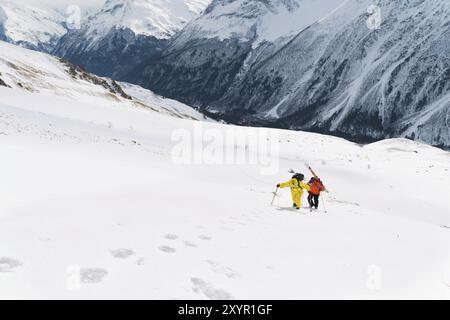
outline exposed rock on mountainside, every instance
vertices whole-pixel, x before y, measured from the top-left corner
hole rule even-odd
[[[84,21],[81,30],[73,30],[68,33],[60,40],[53,53],[87,69],[95,74],[121,79],[138,65],[145,61],[159,56],[161,52],[167,45],[168,39],[178,31],[189,21],[199,14],[207,4],[207,0],[177,0],[173,1],[161,0],[108,0],[100,11],[96,12]]]
[[[195,106],[207,113],[234,123],[310,130],[338,135],[364,142],[390,137],[408,137],[443,147],[450,147],[449,115],[450,105],[450,2],[446,0],[432,1],[415,0],[379,1],[376,7],[370,0],[355,0],[341,1],[309,23],[297,26],[296,34],[287,27],[270,34],[266,31],[276,28],[277,17],[289,21],[295,18],[300,21],[311,1],[271,1],[267,2],[235,0],[227,1],[217,0],[212,3],[202,16],[191,23],[172,40],[160,59],[149,62],[140,74],[135,74],[133,80],[159,93]],[[379,18],[379,25],[370,23]]]
[[[65,22],[65,17],[59,12],[44,5],[38,6],[29,4],[24,1],[0,0],[0,40],[5,41],[31,49],[46,52],[52,51],[59,39],[66,33]]]

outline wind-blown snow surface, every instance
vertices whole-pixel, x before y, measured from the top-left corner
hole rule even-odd
[[[272,176],[262,176],[258,167],[249,165],[174,165],[171,159],[172,135],[178,128],[192,132],[194,122],[124,105],[95,105],[0,87],[0,195],[0,298],[152,298],[156,299],[371,298],[450,298],[450,201],[448,197],[450,153],[405,140],[390,140],[363,147],[341,139],[315,134],[277,130],[280,146],[280,171]],[[289,190],[283,190],[272,208],[270,204],[275,183],[289,179],[288,168],[305,171],[303,161],[309,162],[324,180],[331,193],[324,196],[328,212],[292,211]],[[204,122],[204,129],[214,129],[223,134],[236,127]],[[242,128],[246,134],[258,129]]]

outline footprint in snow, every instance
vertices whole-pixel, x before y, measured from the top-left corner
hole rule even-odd
[[[236,225],[246,226],[246,224],[242,222],[242,221],[235,217],[230,216],[228,219],[230,220],[232,224],[238,224]],[[243,214],[242,216],[250,221],[252,221],[246,216],[248,215]]]
[[[18,261],[18,260],[6,257],[2,257],[1,259],[0,257],[0,272],[13,272],[13,270],[22,265],[22,262]]]
[[[333,198],[329,200],[329,202],[333,202],[341,204],[353,206],[360,207],[360,204],[356,202],[347,201],[341,200],[335,199],[337,198]]]
[[[139,258],[135,263],[137,264],[135,265],[142,266],[145,264],[145,260],[142,256],[142,258]]]
[[[212,271],[219,274],[222,274],[229,278],[237,278],[240,276],[236,271],[231,268],[223,266],[220,264],[216,262],[209,260],[205,261],[210,265]]]
[[[210,284],[199,278],[191,278],[191,281],[194,286],[193,291],[199,294],[203,294],[204,295],[208,298],[212,300],[232,300],[234,299],[231,294],[230,294],[224,290],[215,288]]]
[[[211,241],[212,239],[213,238],[205,235],[201,235],[200,234],[199,239],[206,241]]]
[[[175,253],[176,251],[176,249],[169,246],[160,246],[159,249],[160,250],[166,253]]]
[[[166,239],[171,240],[173,241],[178,239],[178,236],[174,234],[168,234],[163,237]]]
[[[133,250],[129,249],[119,248],[121,249],[112,250],[110,251],[112,256],[115,258],[122,259],[126,259],[134,255],[135,253]]]
[[[183,241],[183,244],[187,247],[193,248],[197,248],[198,246],[196,244],[189,241]]]
[[[101,282],[108,273],[109,272],[105,269],[101,268],[84,268],[80,270],[80,279],[82,283],[87,284],[96,284]]]

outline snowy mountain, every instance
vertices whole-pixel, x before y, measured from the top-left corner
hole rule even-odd
[[[7,88],[6,91],[2,91],[2,101],[7,104],[9,95],[21,95],[17,92],[27,92],[33,96],[57,98],[61,101],[70,100],[72,104],[80,103],[86,106],[107,106],[121,108],[133,108],[150,110],[163,114],[179,118],[196,119],[205,119],[205,117],[188,106],[172,100],[162,98],[145,89],[131,84],[121,83],[105,78],[101,78],[89,73],[77,66],[46,54],[26,49],[0,41],[0,87]]]
[[[157,95],[142,87],[97,76],[63,59],[0,41],[0,299],[250,299],[450,299],[450,197],[450,152],[402,138],[384,140],[363,146],[340,138],[317,133],[236,126],[210,121],[189,106]],[[136,78],[149,87],[193,103],[211,114],[237,122],[304,128],[365,139],[404,134],[438,145],[448,146],[449,72],[449,37],[448,0],[379,0],[384,23],[379,28],[367,29],[367,0],[322,1],[318,0],[219,0],[170,39],[165,38],[164,28],[152,29],[142,20],[118,19],[119,29],[96,15],[82,28],[91,39],[84,44],[94,54],[109,48],[129,48],[132,39],[166,41],[161,57]],[[310,210],[304,196],[301,210],[293,210],[290,190],[282,189],[273,197],[276,184],[291,179],[290,169],[312,176],[305,166],[309,163],[323,180],[330,193],[322,193],[319,210]],[[126,16],[126,9],[145,2],[107,2],[104,17]],[[121,58],[104,55],[103,66],[109,67],[131,53],[129,52]],[[203,2],[188,1],[190,11],[200,10]],[[35,27],[38,37],[47,34],[43,24]],[[1,12],[2,26],[11,27]],[[2,40],[9,33],[2,28]]]
[[[201,38],[206,38],[224,40],[232,38],[238,38],[243,42],[256,40],[255,46],[264,41],[274,41],[280,37],[286,37],[294,35],[299,31],[325,16],[341,4],[345,0],[281,0],[259,1],[233,0],[216,0],[206,9],[203,15],[191,22],[179,36],[177,42],[186,41],[186,39]]]
[[[63,15],[58,11],[47,6],[43,5],[37,6],[29,4],[25,1],[9,0],[0,0],[0,40],[7,41],[28,48],[41,51],[48,52],[52,51],[54,47],[59,40],[66,32],[66,28],[64,27],[65,19]]]
[[[288,1],[274,0],[270,1],[216,0],[207,8],[202,16],[192,22],[173,38],[158,60],[148,63],[141,73],[131,75],[130,79],[159,93],[198,107],[222,119],[241,124],[273,126],[294,129],[305,129],[348,137],[356,141],[366,142],[389,137],[407,137],[450,149],[449,115],[450,111],[450,52],[449,48],[450,24],[450,2],[446,0],[428,1],[419,0],[379,1],[375,4],[369,0],[315,1]]]
[[[63,37],[53,52],[54,54],[86,68],[90,71],[100,75],[120,78],[141,63],[160,54],[167,44],[167,40],[186,25],[189,21],[195,17],[206,7],[208,0],[108,0],[101,10],[88,17],[83,23],[81,30],[73,30]]]
[[[0,195],[0,299],[361,299],[450,299],[450,270],[449,153],[436,148],[402,139],[387,140],[363,147],[339,138],[303,132],[239,127],[172,117],[139,105],[123,96],[113,82],[87,74],[48,55],[26,50],[0,42],[0,78],[12,88],[0,87]],[[200,155],[207,156],[211,145],[218,145],[222,137],[238,137],[226,151],[247,150],[243,145],[253,147],[250,139],[263,133],[264,140],[277,146],[279,163],[180,164],[174,160],[174,152],[181,142],[173,137],[200,138]],[[289,168],[307,173],[304,163],[312,165],[331,192],[323,195],[320,210],[311,212],[306,204],[298,211],[293,209],[289,190],[281,190],[271,206],[275,184],[290,179]],[[168,99],[160,99],[161,108],[171,109]],[[261,169],[274,165],[272,174],[262,174]],[[257,159],[266,159],[264,149],[258,149]],[[141,97],[148,96],[142,89],[134,87]],[[133,91],[119,84],[131,96]]]

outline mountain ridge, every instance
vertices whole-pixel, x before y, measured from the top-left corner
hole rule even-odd
[[[30,49],[46,52],[52,51],[58,41],[67,31],[65,27],[65,16],[57,10],[45,5],[38,6],[24,3],[23,1],[19,2],[8,0],[0,0],[0,40],[6,41]]]
[[[348,137],[360,142],[371,141],[393,137],[407,137],[445,148],[450,148],[449,124],[445,122],[450,106],[450,53],[447,40],[450,34],[450,3],[445,1],[427,2],[421,0],[379,1],[378,8],[382,14],[379,27],[371,28],[368,23],[372,17],[369,11],[374,2],[367,0],[348,0],[322,18],[304,28],[295,36],[281,37],[274,41],[259,41],[256,47],[254,38],[246,42],[238,37],[222,38],[193,32],[190,24],[171,42],[159,60],[149,62],[147,67],[135,81],[158,92],[197,107],[204,112],[233,123],[248,125],[260,125],[297,130],[308,130]],[[213,97],[205,96],[208,92],[222,93]],[[228,54],[232,46],[239,54]],[[202,16],[194,21],[193,26],[206,17]],[[228,71],[227,67],[234,64],[234,70]]]
[[[97,74],[117,79],[121,79],[138,65],[149,59],[156,58],[167,45],[169,39],[189,21],[199,14],[207,4],[207,0],[178,0],[174,1],[162,0],[145,1],[141,0],[108,0],[102,8],[88,17],[80,30],[74,30],[63,36],[54,49],[52,53],[80,65]]]
[[[163,98],[154,94],[150,91],[135,85],[115,81],[108,78],[103,78],[90,73],[84,69],[65,60],[43,53],[34,51],[1,41],[0,42],[0,86],[8,88],[10,93],[19,92],[53,98],[95,106],[104,106],[117,107],[124,106],[129,108],[151,110],[157,113],[183,119],[206,120],[204,116],[188,106],[173,100]],[[8,103],[9,98],[5,97],[4,102]]]

